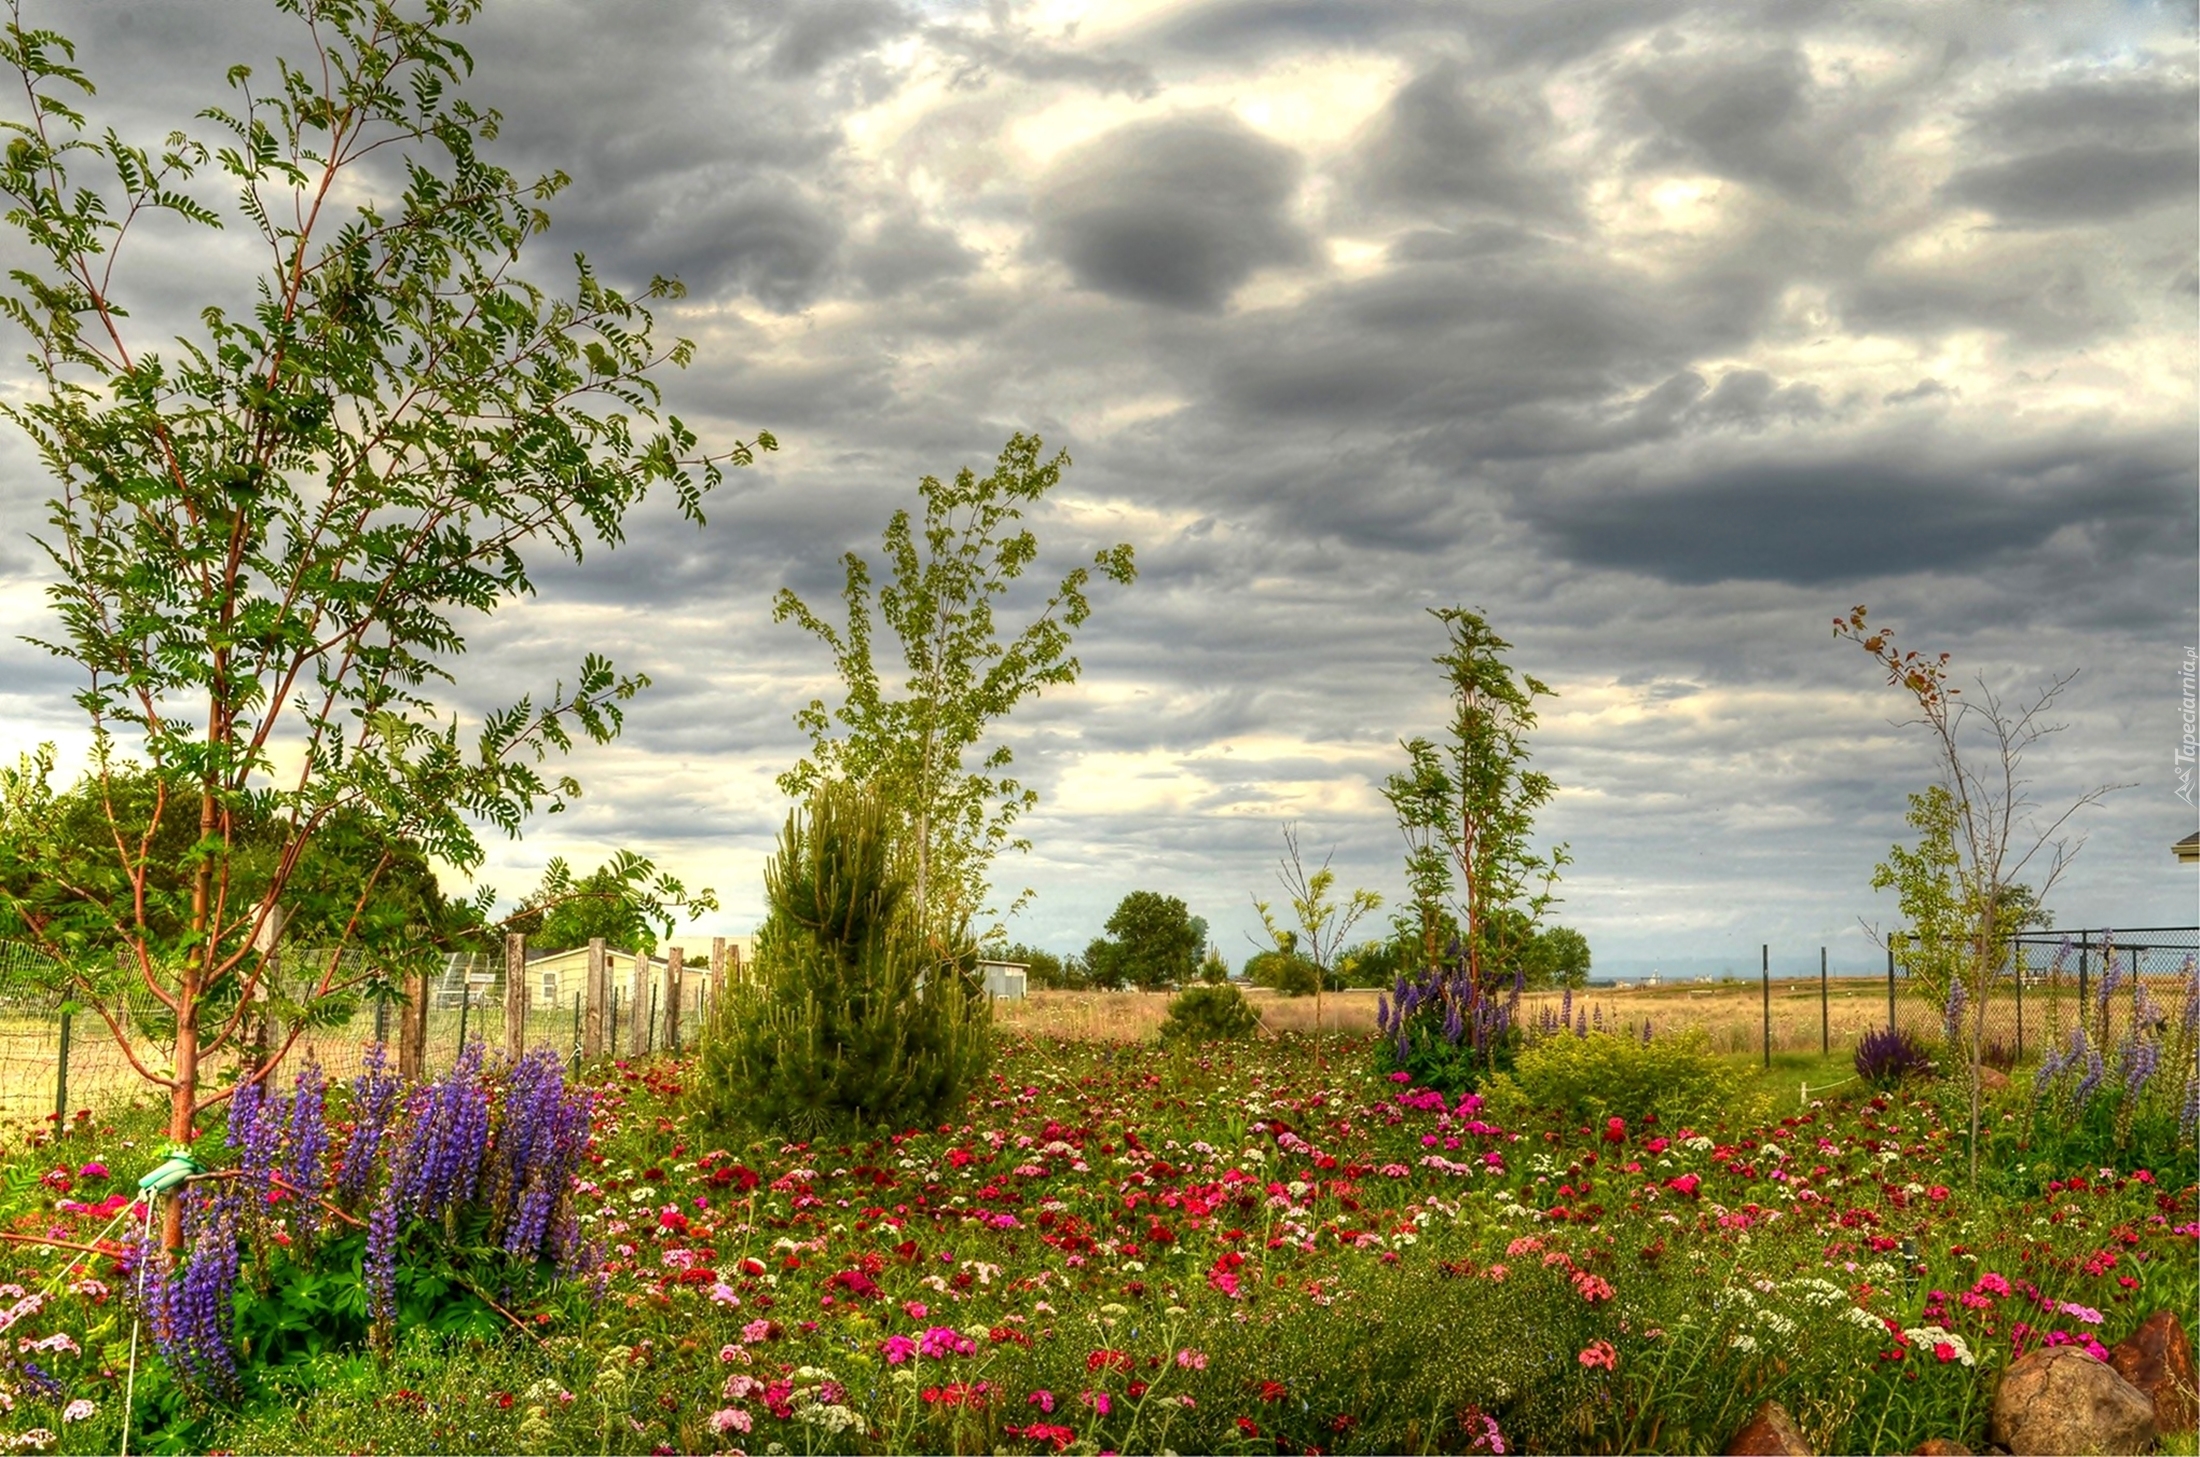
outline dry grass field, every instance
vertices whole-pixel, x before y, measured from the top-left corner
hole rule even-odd
[[[1716,1051],[1753,1054],[1763,1050],[1764,1002],[1761,984],[1735,982],[1592,989],[1576,995],[1573,1006],[1609,1027],[1637,1033],[1647,1017],[1654,1031],[1701,1028]],[[1129,1042],[1153,1040],[1166,1014],[1169,997],[1166,993],[1087,991],[1038,991],[1019,1002],[996,1003],[997,1023],[1007,1030],[1091,1040]],[[1774,982],[1770,993],[1773,1051],[1818,1053],[1822,1035],[1835,1053],[1852,1047],[1866,1031],[1886,1025],[1888,1003],[1885,981],[1871,978],[1830,981],[1822,1008],[1818,982]],[[1315,999],[1285,997],[1266,989],[1250,987],[1245,993],[1270,1032],[1312,1032],[1315,1024]],[[1378,992],[1352,989],[1323,997],[1320,1023],[1325,1031],[1366,1032],[1375,1030]],[[2026,1051],[2039,1047],[2051,1010],[2049,993],[2043,988],[2026,992]],[[1905,1028],[1922,1028],[1934,1022],[1933,1010],[1911,998],[1898,1002],[1898,1015]],[[1998,996],[1990,1025],[2014,1029],[2017,1017],[2013,995]],[[1555,1016],[1562,999],[1557,993],[1524,997],[1525,1016],[1534,1020],[1547,1006]],[[2072,993],[2066,987],[2056,1008],[2067,1023]]]

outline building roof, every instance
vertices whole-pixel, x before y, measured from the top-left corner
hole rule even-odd
[[[2182,838],[2173,845],[2173,851],[2180,862],[2189,863],[2200,862],[2200,830]]]

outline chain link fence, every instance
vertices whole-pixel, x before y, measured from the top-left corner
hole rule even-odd
[[[2084,1011],[2098,1026],[2103,985],[2111,989],[2106,1014],[2113,1020],[2137,1015],[2143,1006],[2175,1012],[2195,990],[2195,958],[2200,955],[2200,927],[2171,927],[2128,930],[2095,929],[2026,932],[2007,942],[1990,986],[1984,1010],[1984,1045],[1987,1063],[2005,1068],[2036,1060],[2048,1047],[2064,1042]],[[1889,954],[1887,1022],[1922,1044],[1947,1041],[1954,1021],[1952,1011],[1967,1018],[1978,1009],[1952,1005],[1948,991],[1911,974],[1897,955]]]
[[[117,992],[94,1001],[71,987],[67,968],[36,947],[0,939],[0,1119],[46,1118],[65,1122],[88,1112],[166,1095],[147,1075],[167,1075],[174,1061],[174,1014],[131,968],[122,968]],[[328,953],[285,947],[275,979],[276,1001],[304,1007],[295,1024],[273,1010],[248,1010],[239,1034],[201,1065],[201,1082],[214,1088],[233,1078],[242,1059],[281,1053],[285,1067],[315,1060],[331,1080],[353,1077],[376,1042],[394,1050],[407,1006],[400,994],[345,993],[313,1001],[301,992],[327,968]],[[454,1065],[464,1041],[481,1040],[492,1050],[508,1049],[507,962],[503,955],[453,953],[438,958],[422,977],[422,1076],[434,1076]],[[646,1055],[693,1039],[708,1005],[704,978],[685,977],[677,1016],[665,1004],[663,962],[644,959],[642,976],[629,975],[633,954],[611,950],[602,1045],[607,1056]],[[578,1063],[585,1038],[585,991],[570,978],[530,963],[521,1050],[550,1047]],[[366,969],[356,952],[339,953],[338,978]],[[224,1008],[205,1025],[217,1029],[232,1009]],[[642,983],[637,1017],[636,981]]]

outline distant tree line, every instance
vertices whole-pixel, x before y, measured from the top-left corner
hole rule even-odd
[[[1126,895],[1085,950],[1068,956],[1020,942],[994,941],[985,948],[987,958],[1024,964],[1032,989],[1166,989],[1238,979],[1290,995],[1312,995],[1321,977],[1313,960],[1292,945],[1256,951],[1233,969],[1219,948],[1208,942],[1208,922],[1192,913],[1183,898],[1140,889]],[[1591,966],[1590,944],[1578,929],[1546,924],[1515,937],[1517,963],[1530,990],[1585,986]],[[1421,931],[1414,926],[1356,944],[1339,955],[1328,977],[1327,989],[1388,988],[1422,956]]]

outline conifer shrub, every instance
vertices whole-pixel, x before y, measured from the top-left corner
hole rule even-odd
[[[1259,1017],[1236,986],[1201,984],[1190,987],[1171,1001],[1159,1034],[1164,1045],[1242,1040],[1253,1036],[1259,1027]]]
[[[756,1129],[796,1139],[933,1125],[949,1114],[991,1065],[991,1005],[977,974],[977,947],[961,926],[929,935],[919,926],[908,867],[894,839],[894,817],[875,793],[854,786],[828,783],[789,817],[766,875],[768,915],[757,936],[754,977],[719,999],[701,1040],[696,1096],[705,1119],[721,1127]]]

